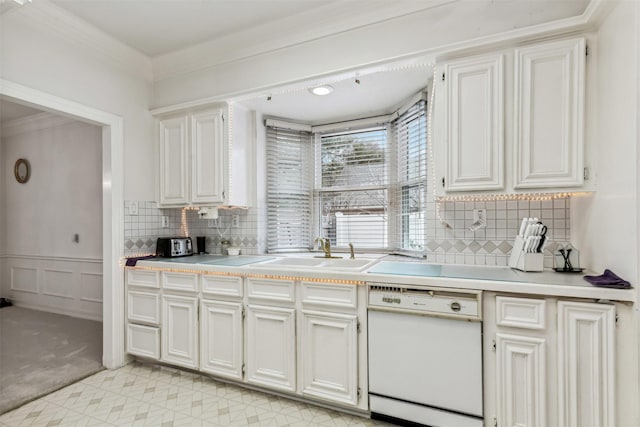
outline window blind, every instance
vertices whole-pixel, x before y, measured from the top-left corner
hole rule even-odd
[[[307,250],[310,245],[310,241],[312,197],[312,141],[310,132],[267,126],[267,244],[269,252],[292,250]]]
[[[386,126],[337,133],[320,135],[316,142],[316,154],[321,160],[315,163],[318,169],[316,173],[317,202],[321,237],[330,238],[332,246],[345,249],[350,242],[359,248],[384,249],[388,247],[389,219],[388,215],[389,185],[389,155],[388,130]]]
[[[397,154],[397,179],[395,189],[395,195],[397,203],[396,216],[396,234],[395,238],[397,249],[408,251],[423,251],[425,247],[426,236],[425,232],[426,212],[427,147],[427,134],[426,105],[425,101],[421,100],[406,111],[393,122],[393,126],[395,134]]]

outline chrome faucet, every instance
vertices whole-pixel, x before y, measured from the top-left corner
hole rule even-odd
[[[348,243],[348,244],[350,251],[350,259],[355,259],[354,247],[352,243]]]

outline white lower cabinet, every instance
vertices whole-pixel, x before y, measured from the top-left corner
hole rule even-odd
[[[499,427],[537,427],[551,426],[574,427],[615,427],[615,325],[616,305],[578,301],[560,301],[555,298],[526,298],[496,295],[487,292],[484,299],[485,355],[485,417]]]
[[[158,328],[148,326],[133,324],[127,324],[127,353],[134,355],[156,359],[158,359],[160,355],[160,333]]]
[[[176,296],[170,295],[162,295],[162,302],[161,361],[194,369],[198,368],[198,312],[197,297]]]
[[[499,425],[509,426],[540,427],[546,426],[546,414],[545,401],[546,397],[545,338],[502,334],[498,333],[496,337],[497,367],[497,407]]]
[[[558,305],[558,340],[559,418],[558,424],[567,427],[615,427],[615,407],[614,393],[615,385],[614,355],[615,315],[615,305],[560,301]]]
[[[366,288],[348,284],[256,278],[245,279],[239,276],[222,276],[170,271],[160,271],[127,270],[126,319],[126,350],[128,354],[158,360],[171,365],[193,369],[218,377],[345,407],[368,410],[368,399],[361,399],[360,390],[367,390],[367,370],[366,333],[360,333],[359,320],[364,319],[366,329]]]
[[[248,305],[246,330],[247,340],[247,382],[256,384],[283,391],[294,392],[296,388],[296,348],[295,309],[254,305]]]
[[[243,328],[242,303],[202,300],[200,312],[200,371],[232,379],[241,380],[243,376],[242,368],[243,360]]]
[[[324,312],[303,311],[302,316],[301,341],[302,387],[303,394],[347,405],[356,405],[358,401],[358,358],[357,315]]]

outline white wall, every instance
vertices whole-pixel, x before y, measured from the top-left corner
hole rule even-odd
[[[59,119],[38,115],[37,119],[21,120],[18,126],[3,127],[0,148],[2,161],[0,170],[5,192],[0,202],[0,218],[6,233],[1,242],[3,256],[0,260],[0,294],[11,299],[17,305],[97,320],[102,320],[102,127],[65,119],[62,125]],[[17,158],[26,158],[31,164],[31,175],[28,182],[20,184],[13,177],[13,165]],[[78,242],[73,241],[76,234],[80,237]]]
[[[608,268],[630,281],[636,282],[638,275],[638,235],[637,174],[638,168],[637,145],[638,137],[636,133],[638,74],[636,67],[639,47],[636,39],[635,2],[621,2],[609,15],[599,29],[596,55],[598,79],[593,101],[597,103],[597,135],[590,140],[596,144],[594,160],[596,191],[592,196],[572,199],[572,239],[581,251],[583,264],[598,272]]]
[[[5,253],[5,211],[5,189],[6,181],[5,174],[0,173],[0,260]],[[0,165],[4,165],[4,158],[3,147],[1,139],[2,137],[2,132],[0,128]],[[0,277],[2,277],[2,267],[0,263]]]
[[[102,136],[100,127],[79,122],[72,122],[67,124],[37,131],[18,134],[2,139],[3,160],[2,167],[2,178],[5,182],[5,197],[0,210],[6,220],[5,253],[9,255],[28,255],[102,259]],[[17,158],[27,158],[31,165],[31,177],[27,183],[21,185],[13,178],[13,165]],[[75,244],[73,236],[79,234],[79,242]]]
[[[639,33],[640,4],[636,2],[620,2],[605,19],[599,28],[595,55],[598,77],[593,101],[597,103],[596,132],[591,142],[596,144],[593,158],[596,178],[596,191],[592,196],[572,199],[572,239],[581,251],[582,263],[599,273],[608,268],[629,281],[637,288],[640,284],[640,273],[638,269],[640,236],[639,231],[639,171],[640,159],[638,151],[639,135],[638,119],[640,115],[639,80]],[[622,328],[618,328],[616,364],[624,369],[625,375],[618,378],[617,390],[616,423],[621,426],[638,425],[639,415],[637,404],[638,389],[639,361],[638,308],[636,304],[627,318],[620,310]],[[623,403],[627,396],[634,396],[634,400]]]
[[[109,42],[95,34],[91,29],[84,29],[75,23],[68,23],[52,13],[50,4],[44,0],[11,10],[0,16],[0,76],[5,79],[123,117],[124,121],[124,196],[128,199],[154,200],[155,196],[154,172],[156,167],[153,152],[153,129],[152,120],[148,110],[150,94],[150,65],[148,61],[132,51]],[[71,32],[70,28],[86,31],[82,36]]]

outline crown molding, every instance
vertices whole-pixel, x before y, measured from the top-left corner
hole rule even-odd
[[[19,134],[38,131],[76,122],[77,121],[69,117],[62,116],[46,112],[43,112],[12,120],[3,123],[0,129],[0,136],[3,138],[13,137]]]
[[[491,49],[497,49],[509,47],[522,43],[554,37],[577,35],[597,29],[602,21],[619,1],[603,0],[591,0],[582,14],[576,16],[508,31],[488,36],[481,37],[440,47],[432,51],[438,61],[454,57]]]
[[[338,10],[331,4],[262,24],[246,30],[228,35],[224,37],[194,45],[187,48],[152,58],[154,80],[159,81],[172,77],[247,59],[358,29],[372,26],[390,20],[440,7],[461,0],[445,0],[425,2],[391,2],[383,0],[371,0],[371,6],[365,9],[361,8],[358,2],[346,3]],[[308,22],[314,22],[311,27]]]
[[[22,7],[13,9],[1,17],[5,19],[15,19],[22,20],[39,28],[44,28],[67,41],[87,49],[133,76],[139,77],[149,82],[153,79],[151,62],[149,58],[125,44],[120,42],[111,36],[47,0],[38,0]]]

